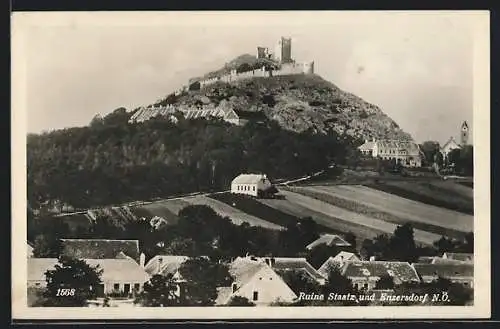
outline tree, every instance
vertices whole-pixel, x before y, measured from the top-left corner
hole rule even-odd
[[[392,277],[388,275],[384,275],[380,277],[380,278],[376,283],[375,289],[393,289],[395,285],[394,286],[394,281]]]
[[[444,236],[442,236],[439,240],[435,241],[434,240],[433,246],[437,249],[439,253],[451,252],[454,251],[455,247],[455,242],[450,238],[448,238]]]
[[[283,279],[288,286],[293,290],[295,294],[299,295],[301,292],[314,293],[321,293],[321,288],[319,284],[309,276],[302,271],[280,271],[279,274]]]
[[[355,250],[356,250],[356,247],[357,243],[355,234],[353,232],[349,231],[344,236],[345,241],[349,243],[350,244],[352,249]]]
[[[180,237],[172,240],[165,249],[165,253],[168,254],[172,255],[176,255],[195,256],[197,253],[197,247],[195,241],[189,238],[184,238]]]
[[[227,304],[227,306],[255,306],[255,304],[248,299],[248,298],[240,296],[233,296]]]
[[[41,234],[35,237],[33,248],[33,256],[37,258],[58,258],[62,250],[62,246],[60,240],[52,235],[45,234]]]
[[[188,305],[199,306],[213,306],[217,297],[217,288],[230,286],[233,280],[227,265],[212,261],[204,257],[197,257],[186,260],[179,269],[180,276],[186,281],[186,301]]]
[[[408,223],[401,226],[398,225],[390,239],[389,248],[386,253],[389,254],[391,260],[403,261],[412,263],[417,259],[416,250],[416,245],[414,240],[414,236],[413,227]]]
[[[343,275],[338,267],[335,266],[330,268],[330,272],[326,284],[322,288],[325,296],[328,296],[331,292],[341,295],[353,294],[357,294],[357,290],[350,279]],[[349,306],[356,305],[356,302],[348,300],[349,301],[336,300],[326,301],[331,305],[340,305]]]
[[[44,292],[44,296],[46,299],[44,306],[73,307],[79,307],[86,306],[88,300],[97,297],[97,288],[101,281],[102,270],[98,266],[92,267],[82,260],[74,259],[63,256],[59,258],[59,263],[55,265],[55,270],[48,270],[45,274],[46,276],[47,286]],[[63,293],[63,290],[69,293]]]
[[[315,247],[308,252],[307,259],[310,264],[315,268],[319,268],[327,259],[334,256],[338,254],[340,250],[337,246],[333,245],[329,246],[325,244],[322,244]]]
[[[174,281],[171,273],[166,276],[156,274],[152,276],[150,280],[144,284],[144,289],[136,298],[134,303],[149,307],[162,307],[180,305],[180,296],[176,294],[178,286]]]
[[[439,142],[435,141],[426,141],[420,145],[420,149],[421,149],[424,155],[424,161],[427,166],[436,162],[436,155],[441,154],[440,151],[440,147]]]
[[[454,165],[454,172],[461,175],[472,176],[473,174],[473,145],[466,145],[458,149],[451,150],[448,154],[447,158],[449,163]]]

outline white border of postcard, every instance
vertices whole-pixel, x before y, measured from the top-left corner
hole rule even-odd
[[[293,12],[100,12],[16,12],[11,15],[12,55],[12,117],[12,315],[13,319],[79,319],[92,320],[115,319],[177,319],[194,320],[217,319],[418,319],[489,318],[491,310],[490,217],[490,87],[489,11],[433,11],[387,12],[382,11],[360,12],[297,11]],[[272,15],[273,20],[286,20],[287,24],[305,24],[309,20],[315,24],[332,22],[337,17],[351,15],[379,15],[382,21],[386,15],[459,15],[471,22],[474,33],[474,76],[473,113],[474,167],[474,217],[475,239],[474,306],[446,306],[426,307],[422,306],[348,307],[183,307],[159,308],[27,308],[26,199],[26,108],[25,65],[26,47],[24,36],[29,30],[38,26],[77,26],[81,24],[99,26],[162,25],[175,24],[190,25],[196,20],[196,24],[226,24],[230,26],[245,24],[251,19],[257,24],[267,24],[266,15]]]

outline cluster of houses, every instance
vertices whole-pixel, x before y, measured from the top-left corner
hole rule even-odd
[[[350,279],[355,287],[368,291],[375,289],[377,281],[384,276],[392,277],[395,285],[407,282],[431,282],[440,277],[445,278],[468,287],[473,287],[473,254],[446,253],[439,257],[422,257],[415,263],[375,260],[362,260],[354,253],[343,251],[326,260],[317,270],[305,258],[293,257],[268,257],[240,256],[228,263],[230,273],[234,279],[230,286],[218,288],[217,305],[225,305],[235,296],[245,297],[256,305],[265,306],[279,301],[286,303],[297,301],[298,295],[284,280],[284,274],[291,271],[301,273],[321,285],[325,284],[332,266],[339,268],[342,275]],[[102,270],[102,283],[97,289],[99,297],[108,296],[111,300],[115,298],[132,297],[143,290],[144,284],[154,275],[172,275],[178,287],[177,294],[182,297],[184,280],[179,272],[180,267],[189,257],[181,255],[156,255],[146,263],[144,254],[140,253],[138,240],[63,239],[62,244],[62,254],[84,260],[91,266],[99,265]],[[59,261],[54,258],[36,258],[29,254],[28,261],[28,287],[42,288],[46,285],[45,272],[52,269]],[[323,243],[337,244],[342,247],[349,244],[340,237],[326,234],[306,247],[311,248]]]
[[[199,119],[219,118],[231,124],[240,126],[244,125],[250,121],[259,122],[265,122],[267,119],[266,115],[261,111],[248,111],[221,105],[221,106],[206,105],[194,106],[176,106],[168,104],[170,105],[154,105],[138,109],[129,119],[129,123],[139,123],[144,122],[153,118],[162,116],[168,118],[171,122],[176,123],[178,122],[177,113],[181,114],[186,120]]]
[[[365,143],[358,147],[359,152],[366,156],[383,159],[384,160],[394,160],[406,167],[421,167],[422,159],[424,155],[418,144],[413,141],[399,140],[375,139],[370,140],[365,140]],[[456,142],[454,137],[450,137],[448,141],[441,146],[439,150],[445,160],[453,149],[459,149],[468,144],[469,132],[469,128],[468,124],[465,120],[460,127],[460,143]]]

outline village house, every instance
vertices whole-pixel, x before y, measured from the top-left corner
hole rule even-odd
[[[439,149],[445,161],[447,159],[450,152],[456,149],[460,149],[464,146],[468,145],[469,134],[470,132],[468,122],[464,121],[461,126],[460,129],[460,143],[456,142],[455,138],[452,135],[444,145]]]
[[[443,157],[443,159],[446,159],[451,151],[456,149],[460,149],[461,147],[456,141],[454,138],[455,137],[450,137],[450,139],[446,142],[443,145],[440,149],[440,151]]]
[[[273,186],[270,181],[265,174],[241,174],[234,178],[231,184],[231,193],[242,194],[250,195],[255,197],[264,195],[266,191],[270,190]]]
[[[61,255],[79,259],[115,259],[121,252],[135,261],[139,263],[140,257],[139,244],[138,240],[122,240],[100,239],[61,239],[62,250]]]
[[[157,255],[151,259],[145,264],[144,269],[151,277],[155,275],[172,276],[173,281],[176,283],[177,287],[176,291],[173,293],[178,297],[183,297],[184,287],[185,280],[182,277],[179,271],[180,267],[185,261],[189,259],[189,256],[166,255]]]
[[[412,265],[421,278],[423,282],[429,283],[435,281],[440,277],[452,281],[450,282],[462,284],[463,286],[473,288],[474,282],[474,268],[473,264],[463,263],[455,263],[427,264],[415,263]]]
[[[472,263],[474,262],[474,254],[472,253],[459,253],[445,252],[442,257],[443,259],[454,260],[463,262]]]
[[[218,289],[217,305],[225,305],[235,296],[243,297],[247,299],[258,306],[267,306],[275,302],[292,302],[296,300],[297,296],[293,291],[273,269],[266,262],[259,258],[253,257],[237,257],[230,265],[229,271],[235,280],[230,287],[222,287]]]
[[[358,147],[359,151],[364,155],[385,160],[394,160],[406,167],[421,167],[421,157],[422,153],[418,145],[414,141],[392,140],[374,140],[370,141],[366,140],[364,144]]]
[[[320,267],[317,272],[325,278],[328,278],[332,269],[335,267],[339,269],[343,267],[346,262],[353,261],[360,261],[360,258],[353,253],[344,251],[340,251],[335,257],[329,257]]]
[[[319,238],[307,245],[306,248],[307,250],[311,250],[318,246],[325,244],[325,245],[329,246],[348,247],[352,245],[346,241],[341,237],[339,235],[329,234],[322,234]]]
[[[363,289],[368,291],[376,288],[377,281],[382,277],[387,275],[393,278],[394,284],[397,285],[407,282],[420,282],[419,276],[413,267],[408,262],[386,261],[349,261],[344,263],[341,273],[352,281],[353,285],[359,289]]]
[[[89,265],[93,267],[98,266],[102,270],[101,283],[97,288],[98,296],[102,297],[106,295],[121,295],[125,296],[131,294],[142,291],[144,283],[149,280],[149,276],[140,265],[132,259],[128,258],[117,258],[115,259],[82,259]],[[28,287],[42,288],[46,286],[46,279],[45,275],[46,271],[55,269],[55,265],[59,263],[57,258],[28,258]]]
[[[306,258],[296,257],[266,257],[262,259],[274,270],[279,274],[282,275],[282,273],[290,272],[301,273],[305,274],[306,276],[315,281],[321,285],[325,284],[325,277],[318,273],[314,267],[308,262]]]

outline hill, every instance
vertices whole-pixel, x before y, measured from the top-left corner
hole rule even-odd
[[[412,140],[411,136],[400,128],[397,123],[384,113],[378,106],[369,103],[354,94],[342,90],[332,83],[315,74],[295,74],[266,77],[253,77],[228,83],[219,81],[202,87],[198,90],[194,88],[176,97],[173,93],[154,105],[160,105],[189,106],[196,105],[217,106],[222,105],[237,109],[255,111],[262,110],[270,119],[274,120],[285,129],[298,132],[309,130],[320,133],[325,133],[331,129],[339,133],[362,139],[376,138]],[[203,78],[210,78],[226,74],[233,68],[241,71],[259,68],[263,65],[276,66],[274,61],[266,59],[258,59],[254,56],[247,54],[236,57],[222,68],[206,74]],[[190,79],[191,83],[201,78]]]
[[[232,179],[241,172],[263,172],[273,179],[300,177],[320,170],[332,163],[343,163],[353,146],[354,140],[346,140],[335,134],[321,135],[308,132],[298,133],[285,130],[276,124],[235,126],[220,120],[181,120],[176,124],[159,118],[139,124],[127,124],[128,115],[122,108],[118,110],[86,127],[70,128],[37,135],[29,135],[27,141],[27,163],[28,203],[34,209],[54,205],[57,200],[79,209],[140,200],[145,200],[201,191],[224,190],[228,188]]]

